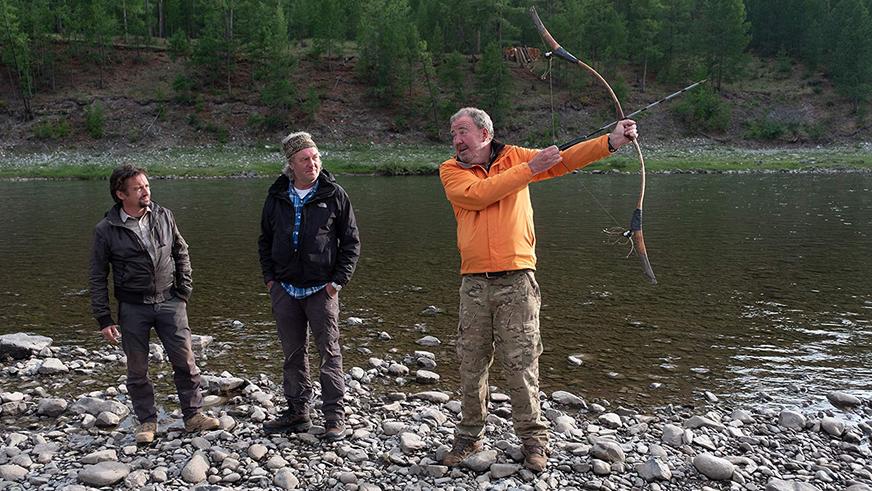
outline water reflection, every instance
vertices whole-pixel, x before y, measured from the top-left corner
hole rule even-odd
[[[592,399],[600,397],[637,406],[695,402],[705,389],[729,399],[756,398],[763,391],[782,402],[798,402],[836,388],[867,396],[872,392],[872,329],[868,230],[872,224],[872,177],[865,174],[821,175],[657,176],[649,178],[645,223],[649,254],[660,284],[653,288],[644,281],[637,258],[625,258],[627,246],[609,244],[601,229],[628,222],[637,189],[637,176],[583,175],[533,185],[539,261],[538,278],[543,292],[542,329],[545,346],[541,369],[543,390],[568,389]],[[444,341],[435,350],[443,390],[456,389],[454,345],[459,265],[453,216],[436,177],[340,177],[355,205],[364,246],[355,279],[342,293],[342,317],[364,318],[364,326],[345,327],[346,366],[365,366],[370,356],[398,360],[418,348],[414,341],[429,333]],[[270,180],[229,180],[152,181],[154,200],[173,209],[190,247],[196,286],[189,313],[195,333],[213,335],[226,352],[203,361],[205,369],[279,378],[281,362],[267,295],[259,271],[256,246],[261,206]],[[52,336],[58,342],[96,347],[100,341],[89,313],[86,272],[91,229],[111,203],[104,182],[1,182],[0,187],[0,333],[30,331]],[[435,316],[421,315],[430,304],[445,311]],[[582,366],[570,364],[569,355],[580,355]]]

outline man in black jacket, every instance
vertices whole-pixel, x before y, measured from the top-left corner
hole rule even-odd
[[[96,226],[90,265],[90,287],[92,311],[105,339],[113,343],[121,342],[127,361],[127,389],[136,415],[140,423],[135,435],[136,443],[151,444],[158,428],[153,386],[148,377],[149,335],[153,326],[174,369],[174,378],[187,432],[218,429],[219,421],[200,412],[203,400],[200,391],[201,380],[192,349],[191,335],[185,306],[192,291],[191,269],[187,244],[179,232],[172,212],[151,201],[150,188],[145,170],[128,164],[115,169],[110,178],[110,193],[116,203]],[[111,264],[115,296],[119,302],[118,311],[119,323],[114,322],[110,308],[107,277]]]
[[[308,359],[308,336],[310,329],[321,357],[320,377],[325,425],[325,440],[338,440],[345,436],[345,414],[343,402],[345,387],[338,323],[339,307],[338,294],[340,289],[349,282],[360,254],[360,244],[354,212],[347,193],[322,166],[318,150],[309,133],[299,132],[288,135],[282,142],[287,163],[282,174],[270,188],[262,212],[259,254],[264,281],[269,291],[284,356],[283,371],[283,389],[289,407],[275,419],[263,424],[266,433],[303,432],[311,427],[310,411],[313,395]]]

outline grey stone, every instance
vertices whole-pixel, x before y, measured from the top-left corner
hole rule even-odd
[[[552,393],[551,398],[559,404],[575,407],[586,407],[585,401],[581,398],[569,392],[559,390]]]
[[[0,480],[11,481],[15,481],[21,479],[27,475],[28,471],[27,469],[18,465],[14,464],[5,464],[0,466]]]
[[[416,341],[416,344],[424,346],[428,346],[432,347],[439,346],[441,342],[437,337],[427,335],[421,338]]]
[[[684,430],[679,426],[671,424],[664,424],[662,430],[662,435],[661,440],[663,443],[676,448],[680,447],[683,443]]]
[[[817,487],[805,482],[796,480],[785,480],[773,478],[766,485],[765,491],[819,491],[821,490]]]
[[[693,465],[700,473],[713,480],[728,480],[732,477],[735,467],[732,463],[724,459],[708,453],[704,453],[698,455],[693,458]]]
[[[725,430],[725,426],[722,424],[705,417],[695,415],[683,422],[683,426],[686,428],[696,429],[702,427],[712,428],[716,430],[721,431]]]
[[[424,391],[412,395],[413,398],[421,399],[426,401],[438,403],[445,403],[450,400],[450,396],[444,392],[436,391]]]
[[[417,370],[415,374],[416,381],[419,383],[426,383],[424,384],[435,383],[440,380],[440,376],[436,373],[431,371],[421,369],[423,370]]]
[[[286,490],[297,489],[300,483],[298,478],[293,474],[291,470],[287,468],[277,470],[273,479],[273,483],[281,489]]]
[[[21,359],[28,358],[33,355],[37,354],[45,348],[49,347],[53,342],[52,338],[38,335],[31,335],[19,332],[19,333],[0,335],[0,356],[4,355],[8,355],[15,359]]]
[[[117,461],[118,459],[116,451],[113,449],[106,449],[104,450],[96,451],[82,457],[81,463],[86,464],[94,464],[106,461]]]
[[[69,409],[76,414],[82,414],[87,413],[96,416],[103,412],[110,412],[117,415],[122,418],[127,416],[130,412],[129,408],[125,405],[117,401],[100,399],[86,396],[77,400]]]
[[[462,465],[476,472],[485,472],[496,462],[497,456],[497,450],[489,449],[471,455],[462,461]]]
[[[408,454],[412,454],[425,447],[426,443],[416,434],[408,432],[403,432],[400,436],[400,447],[403,453]]]
[[[490,470],[491,477],[494,479],[501,479],[512,475],[518,472],[521,468],[521,466],[517,464],[499,463],[495,463],[491,465]]]
[[[856,407],[862,404],[862,401],[857,397],[847,393],[838,391],[834,391],[826,394],[828,401],[834,406],[838,408],[851,408]]]
[[[828,434],[832,436],[840,437],[844,434],[845,428],[845,424],[841,421],[835,418],[831,417],[824,417],[821,421],[821,428]]]
[[[39,401],[37,408],[37,414],[41,416],[56,417],[64,413],[67,409],[68,403],[65,399],[59,398],[44,398]]]
[[[105,461],[92,465],[88,465],[78,472],[78,480],[86,484],[96,486],[110,486],[115,484],[126,478],[130,472],[129,466],[120,462],[110,461]]]
[[[46,358],[38,370],[38,373],[44,375],[53,375],[63,373],[68,373],[69,369],[60,359],[56,358]]]
[[[612,463],[616,462],[621,463],[625,461],[625,455],[623,450],[617,442],[603,439],[596,439],[590,453],[594,457]]]
[[[796,411],[788,410],[783,410],[779,415],[778,425],[785,428],[797,430],[800,430],[804,428],[807,421],[804,415]]]
[[[654,457],[653,457],[644,463],[636,465],[636,471],[645,481],[650,482],[661,480],[670,480],[672,476],[671,470],[667,464]]]
[[[210,465],[208,459],[204,453],[197,450],[184,466],[181,472],[181,476],[183,480],[189,483],[198,483],[206,480],[208,470]]]

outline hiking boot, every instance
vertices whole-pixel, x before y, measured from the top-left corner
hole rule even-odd
[[[331,441],[335,441],[339,440],[344,439],[345,435],[345,426],[344,421],[340,420],[327,420],[325,423],[325,432],[322,437],[324,440]]]
[[[473,454],[479,452],[483,446],[481,439],[462,436],[456,436],[451,450],[443,456],[442,465],[450,467],[456,466],[466,458]]]
[[[198,432],[219,429],[220,424],[218,419],[204,414],[199,411],[192,416],[186,419],[184,424],[186,432]]]
[[[157,431],[157,423],[153,421],[143,422],[145,423],[140,424],[136,431],[135,436],[135,440],[137,444],[149,444],[153,442]]]
[[[522,451],[525,457],[524,466],[528,469],[534,472],[539,473],[543,471],[547,465],[548,459],[548,453],[545,447],[538,443],[531,442],[523,444]]]
[[[289,409],[284,411],[275,419],[263,423],[263,431],[268,434],[285,433],[300,433],[308,431],[312,424],[308,412],[300,413]]]

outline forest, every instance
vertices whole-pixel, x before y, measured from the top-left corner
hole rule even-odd
[[[324,94],[291,76],[303,60],[320,60],[328,65],[355,58],[354,75],[364,85],[373,107],[408,108],[409,123],[436,133],[456,107],[471,100],[488,110],[497,122],[512,108],[515,98],[505,57],[511,47],[544,47],[530,19],[529,8],[534,6],[552,33],[580,59],[595,67],[611,82],[619,98],[632,89],[644,93],[650,83],[678,85],[708,77],[710,84],[688,96],[679,108],[688,122],[712,132],[728,125],[728,106],[720,95],[722,87],[743,77],[751,56],[772,59],[778,67],[800,64],[809,75],[821,72],[857,118],[865,117],[872,85],[872,0],[534,0],[123,0],[0,0],[0,20],[3,68],[14,93],[2,104],[16,107],[16,115],[25,121],[34,118],[33,97],[52,92],[63,80],[72,59],[96,73],[99,87],[119,48],[141,55],[160,49],[186,67],[171,80],[174,102],[194,104],[200,91],[232,97],[241,90],[255,93],[266,111],[255,124],[266,129],[282,128],[291,112],[315,114]],[[592,83],[576,75],[569,63],[555,63],[549,69],[553,84],[567,89]],[[470,59],[477,63],[471,84],[463,72]],[[237,73],[244,65],[246,76],[243,82]],[[88,109],[99,114],[99,105]]]

